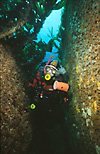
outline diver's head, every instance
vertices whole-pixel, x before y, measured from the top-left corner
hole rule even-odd
[[[54,76],[57,71],[59,66],[58,61],[54,60],[51,62],[50,63],[50,64],[46,66],[46,74],[50,74],[52,78],[53,75]]]
[[[52,75],[51,76],[51,77],[54,76],[57,70],[54,69],[54,68],[47,66],[46,69],[46,74]]]

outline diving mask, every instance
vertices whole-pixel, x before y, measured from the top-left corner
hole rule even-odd
[[[46,67],[46,73],[52,75],[50,76],[55,76],[53,75],[57,72],[56,71],[55,69],[50,67]]]

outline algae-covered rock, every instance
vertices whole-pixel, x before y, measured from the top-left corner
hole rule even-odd
[[[99,58],[100,60],[100,32],[99,28],[100,20],[100,7],[99,2],[98,0],[92,1],[94,0],[86,0],[80,1],[82,0],[76,1],[72,0],[67,2],[67,3],[63,20],[63,27],[64,27],[66,31],[66,36],[64,40],[63,38],[63,45],[62,43],[63,49],[62,61],[64,66],[66,66],[67,74],[68,74],[70,78],[69,82],[70,86],[70,92],[72,95],[72,101],[70,102],[69,113],[69,120],[68,118],[69,126],[69,130],[70,134],[69,136],[70,144],[74,152],[75,151],[81,154],[94,154],[98,153],[100,145],[100,66],[99,68],[100,63]],[[69,38],[70,35],[70,40]]]
[[[22,77],[21,77],[19,68],[18,68],[14,59],[11,54],[12,53],[7,52],[4,47],[0,44],[1,65],[1,125],[1,149],[2,147],[1,153],[4,154],[9,152],[11,154],[15,153],[18,154],[26,153],[27,150],[29,146],[30,142],[32,138],[31,133],[31,129],[29,119],[29,112],[28,105],[29,101],[28,97],[25,92],[25,89],[23,83]]]

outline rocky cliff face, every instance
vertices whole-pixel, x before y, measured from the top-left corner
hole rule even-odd
[[[69,125],[70,138],[69,138],[73,151],[77,151],[82,154],[99,154],[100,152],[100,59],[100,22],[100,1],[98,0],[82,0],[84,1],[78,0],[76,1],[72,0],[67,2],[67,3],[64,15],[63,16],[63,24],[62,24],[64,32],[63,34],[64,36],[62,44],[63,48],[63,53],[62,60],[63,64],[66,68],[67,72],[67,74],[70,78],[69,82],[70,86],[70,92],[72,95],[72,101],[70,102]]]
[[[27,151],[32,138],[32,131],[30,126],[29,117],[29,105],[28,107],[29,101],[28,97],[26,94],[23,82],[23,79],[22,79],[20,70],[16,64],[16,63],[13,57],[10,52],[6,51],[6,50],[0,43],[0,47],[1,67],[1,111],[1,124],[0,122],[1,128],[1,154],[5,154],[9,153],[13,154],[14,153],[26,153]]]

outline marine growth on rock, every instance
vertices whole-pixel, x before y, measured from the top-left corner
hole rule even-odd
[[[27,150],[29,146],[29,144],[32,138],[31,133],[32,130],[31,129],[29,119],[29,109],[28,104],[29,100],[27,94],[25,93],[25,89],[23,84],[23,80],[22,80],[20,71],[16,64],[16,63],[10,52],[6,51],[4,47],[0,44],[1,65],[1,104],[0,102],[1,108],[1,124],[0,122],[1,128],[1,153],[4,154],[8,153],[8,150],[10,154],[16,153],[20,154],[22,153],[26,153]]]
[[[100,59],[100,26],[99,28],[100,22],[100,4],[98,0],[82,0],[84,1],[79,0],[78,2],[72,0],[67,3],[65,10],[65,14],[63,16],[63,20],[62,25],[65,29],[64,38],[62,42],[63,49],[62,60],[64,66],[65,64],[66,68],[66,74],[68,74],[70,78],[69,82],[70,88],[70,94],[72,94],[72,100],[70,103],[70,110],[69,119],[70,131],[69,129],[70,135],[70,142],[74,151],[80,151],[81,154],[95,154],[99,152],[100,142]],[[75,126],[72,125],[74,124]]]

